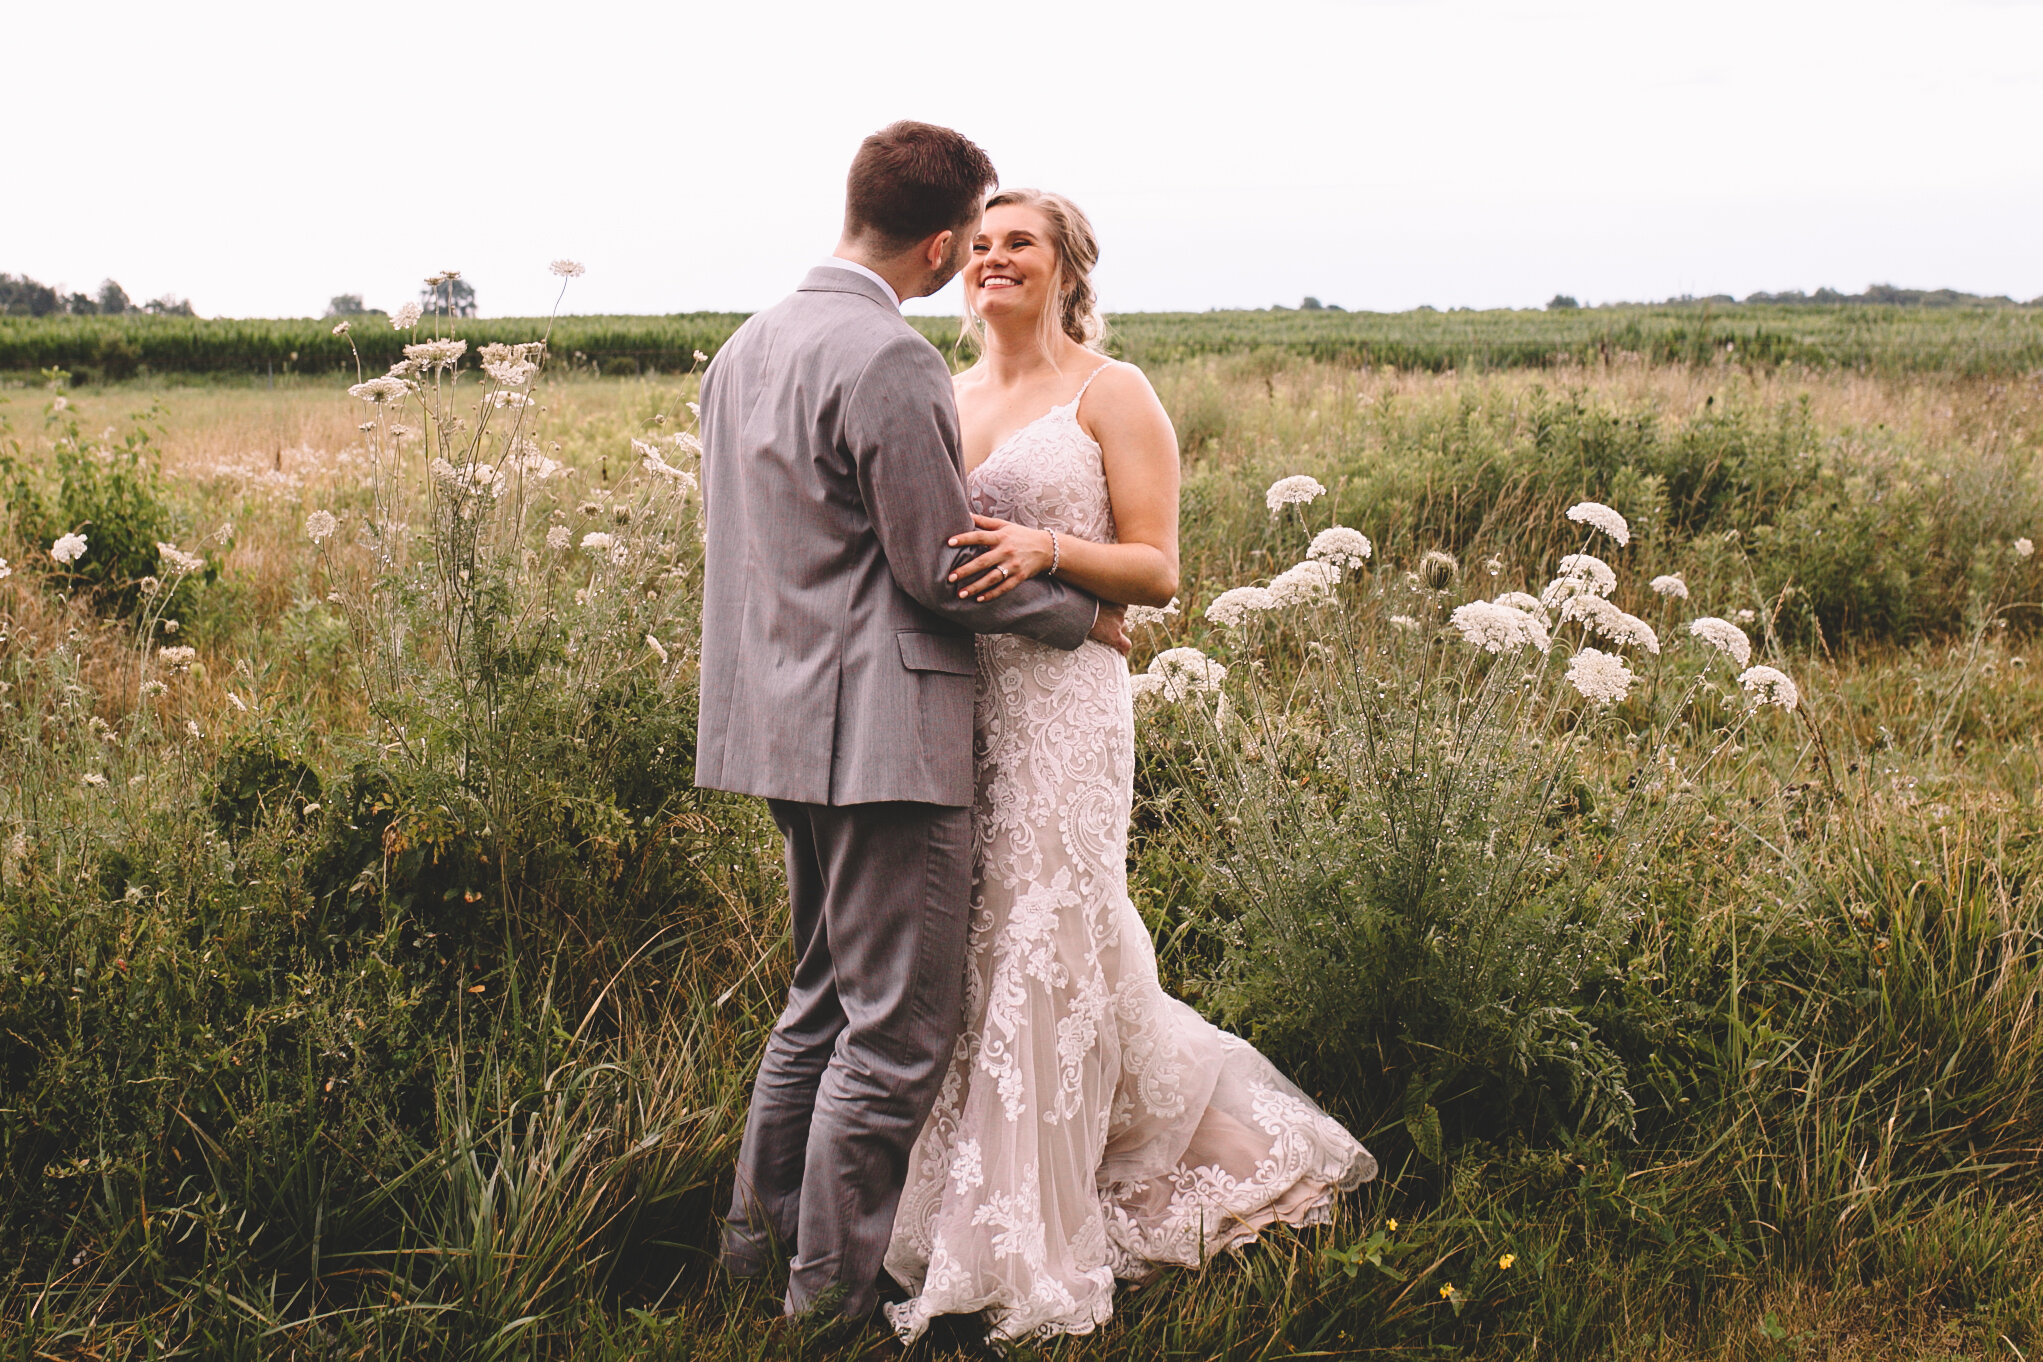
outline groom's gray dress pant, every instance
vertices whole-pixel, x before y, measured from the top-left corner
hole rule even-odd
[[[901,802],[831,806],[772,800],[769,805],[785,840],[795,965],[788,1002],[771,1035],[756,1082],[738,1163],[736,1189],[721,1243],[724,1265],[738,1276],[765,1272],[776,1246],[794,1250],[785,1309],[795,1315],[817,1307],[834,1287],[844,1292],[834,1308],[847,1317],[871,1313],[912,1145],[930,1112],[962,1025],[962,990],[968,946],[972,832],[969,808]]]

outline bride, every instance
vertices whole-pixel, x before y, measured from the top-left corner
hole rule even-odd
[[[1125,661],[1110,647],[1090,642],[1067,654],[1014,635],[982,635],[977,642],[975,856],[965,1024],[935,1107],[914,1148],[885,1266],[913,1297],[886,1309],[899,1336],[913,1341],[936,1315],[981,1312],[995,1340],[1087,1332],[1110,1317],[1115,1278],[1140,1282],[1165,1264],[1191,1266],[1252,1241],[1263,1226],[1324,1221],[1335,1193],[1375,1176],[1375,1159],[1245,1042],[1217,1029],[1160,989],[1152,941],[1125,888],[1133,764],[1133,713]],[[983,550],[954,576],[960,595],[991,599],[1036,574],[1053,574],[1111,603],[1165,606],[1177,590],[1178,456],[1173,428],[1142,372],[1099,353],[1102,326],[1089,277],[1098,250],[1088,219],[1061,195],[1014,189],[991,198],[964,274],[967,312],[983,327],[983,358],[954,381],[977,529],[951,542]]]

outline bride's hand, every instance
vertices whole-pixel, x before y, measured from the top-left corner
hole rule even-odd
[[[1053,545],[1050,533],[995,518],[974,514],[975,530],[951,538],[948,542],[951,547],[982,546],[982,552],[949,574],[948,581],[957,587],[960,598],[973,597],[982,602],[998,598],[1021,582],[1044,572],[1051,566]]]

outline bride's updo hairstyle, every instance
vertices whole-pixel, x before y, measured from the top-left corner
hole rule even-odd
[[[1058,193],[1022,188],[997,192],[985,204],[986,211],[1005,206],[1023,206],[1039,212],[1049,223],[1059,270],[1054,287],[1059,302],[1044,313],[1044,339],[1047,350],[1057,330],[1089,349],[1101,352],[1107,329],[1089,276],[1099,257],[1097,238],[1088,217],[1075,203]],[[969,316],[967,326],[977,334],[983,326],[977,316]]]

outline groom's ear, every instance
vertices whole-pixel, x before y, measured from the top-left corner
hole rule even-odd
[[[948,262],[949,248],[956,235],[955,231],[945,230],[935,234],[924,242],[922,254],[923,263],[931,270],[942,270]]]

